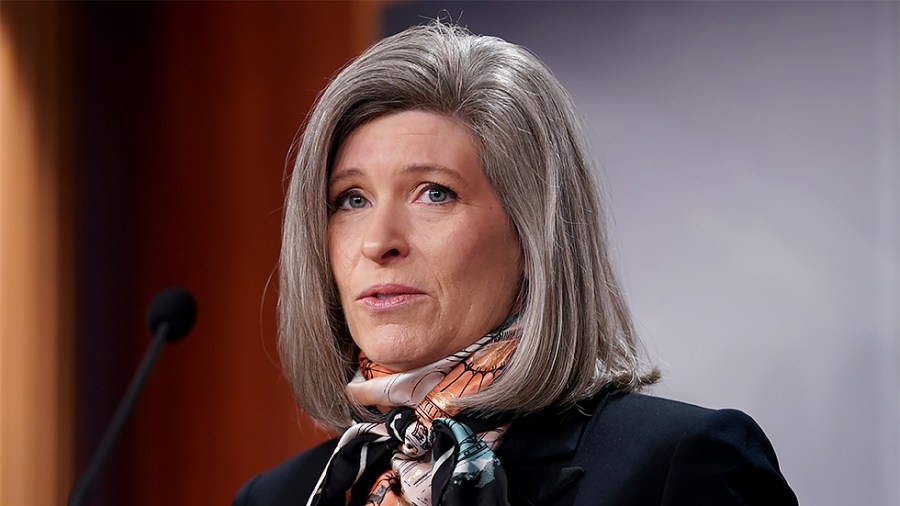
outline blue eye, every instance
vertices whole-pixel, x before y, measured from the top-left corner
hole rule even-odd
[[[351,208],[357,209],[365,206],[366,202],[365,198],[358,195],[353,195],[347,198],[347,205]]]
[[[369,204],[366,198],[358,194],[352,193],[345,193],[338,197],[335,203],[337,208],[346,209],[360,209],[365,207]]]
[[[454,200],[458,197],[454,191],[442,186],[436,184],[432,184],[427,186],[417,199],[430,204],[443,204]]]
[[[429,200],[436,203],[443,202],[449,197],[448,193],[445,189],[439,188],[433,188],[426,191]]]

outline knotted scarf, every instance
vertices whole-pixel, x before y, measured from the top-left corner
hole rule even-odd
[[[520,327],[513,319],[459,352],[426,366],[409,371],[396,373],[373,363],[365,355],[360,355],[360,369],[347,387],[349,395],[360,404],[386,414],[382,423],[356,423],[343,434],[306,506],[406,506],[489,506],[508,505],[505,474],[494,452],[509,424],[493,419],[466,416],[453,405],[454,400],[481,391],[499,375],[518,343]]]

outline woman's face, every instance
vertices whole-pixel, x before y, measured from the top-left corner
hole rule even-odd
[[[373,361],[398,372],[428,364],[468,346],[509,317],[521,273],[521,249],[504,212],[484,174],[467,127],[445,116],[421,111],[408,111],[380,117],[353,130],[338,149],[329,181],[329,199],[333,207],[328,224],[328,254],[349,330],[356,344]]]

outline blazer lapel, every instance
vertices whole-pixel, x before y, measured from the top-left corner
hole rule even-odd
[[[551,410],[537,414],[524,416],[513,421],[496,453],[508,477],[510,504],[514,506],[525,505],[543,506],[571,504],[579,481],[585,472],[582,468],[571,465],[583,430],[589,417],[576,406],[560,410]]]

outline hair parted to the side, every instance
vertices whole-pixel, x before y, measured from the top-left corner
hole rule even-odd
[[[301,137],[287,195],[280,262],[279,345],[282,364],[302,408],[321,426],[340,431],[351,423],[351,412],[363,413],[349,399],[344,388],[355,370],[357,350],[348,332],[327,257],[326,230],[328,219],[327,183],[332,159],[340,143],[353,129],[377,117],[400,111],[424,110],[452,117],[470,128],[485,173],[518,236],[523,253],[525,277],[521,285],[519,320],[524,328],[520,344],[501,376],[487,390],[465,400],[464,406],[490,411],[532,412],[590,397],[606,386],[632,391],[657,380],[658,372],[642,368],[639,343],[608,253],[603,207],[578,116],[566,91],[538,58],[524,48],[493,37],[471,35],[466,29],[436,21],[404,31],[377,43],[339,72],[318,98]]]

